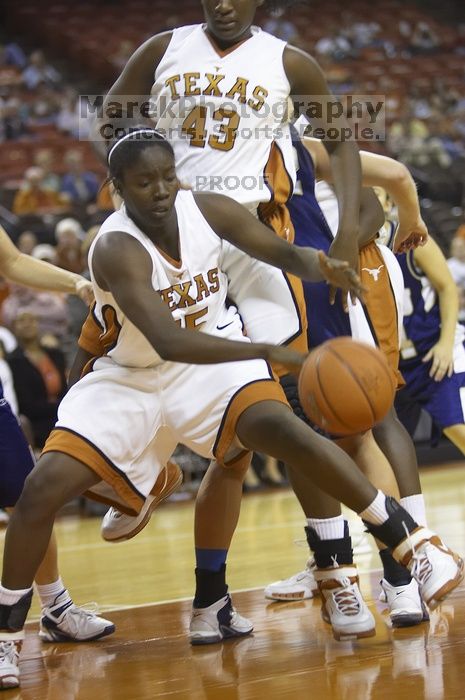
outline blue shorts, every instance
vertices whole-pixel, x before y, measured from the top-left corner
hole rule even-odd
[[[23,488],[25,480],[34,466],[33,456],[16,417],[12,411],[9,404],[4,398],[0,398],[0,508],[14,506],[18,500]]]
[[[436,382],[428,376],[431,368],[431,362],[412,365],[408,368],[408,363],[402,365],[401,370],[407,385],[397,393],[395,407],[399,418],[412,436],[417,425],[422,408],[432,417],[435,430],[439,435],[445,429],[453,425],[465,423],[465,372],[455,373],[450,377],[446,377],[440,382]]]

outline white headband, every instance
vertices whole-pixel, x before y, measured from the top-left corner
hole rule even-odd
[[[166,139],[161,132],[154,129],[146,128],[147,129],[142,129],[135,131],[130,132],[117,141],[112,147],[109,152],[107,158],[108,165],[110,165],[110,160],[113,153],[118,146],[124,141],[134,136],[146,133],[149,134],[155,134],[161,137],[165,142]]]

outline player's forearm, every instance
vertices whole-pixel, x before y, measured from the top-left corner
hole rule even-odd
[[[287,252],[287,255],[281,258],[279,267],[285,271],[303,280],[310,282],[319,282],[325,279],[321,269],[318,253],[316,249],[308,247],[300,247],[292,245]]]
[[[388,193],[395,203],[398,209],[399,219],[415,220],[420,217],[420,209],[416,185],[408,169],[402,164],[388,157],[362,152],[361,155],[363,179],[363,185],[382,187]]]
[[[360,157],[358,148],[355,142],[340,142],[334,149],[330,155],[334,186],[338,202],[339,214],[339,225],[336,239],[343,237],[345,243],[350,236],[350,242],[356,243],[358,234],[361,188],[362,182]]]
[[[24,254],[20,254],[14,260],[10,260],[7,264],[3,266],[2,272],[10,281],[39,289],[73,294],[76,293],[76,284],[83,279],[80,275],[67,271],[45,262]]]
[[[246,342],[228,340],[194,330],[177,328],[175,332],[169,334],[163,334],[163,338],[159,337],[154,341],[150,341],[159,355],[166,361],[194,364],[212,364],[257,359],[267,359],[271,346],[264,344],[254,344]]]
[[[459,305],[459,300],[458,291],[455,283],[451,284],[447,283],[442,289],[437,290],[440,311],[441,327],[439,342],[446,344],[452,348],[454,344],[455,338],[456,326],[458,321]]]

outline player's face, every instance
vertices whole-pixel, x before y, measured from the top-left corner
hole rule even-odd
[[[25,342],[33,340],[38,337],[38,324],[36,316],[28,312],[21,312],[15,320],[14,327],[15,333],[19,342]]]
[[[209,33],[216,39],[221,46],[233,45],[246,38],[250,35],[250,28],[254,20],[255,14],[258,6],[263,4],[263,0],[202,0],[203,7]]]
[[[167,150],[159,146],[154,146],[141,152],[138,159],[134,165],[125,168],[123,181],[118,184],[128,212],[138,221],[149,226],[156,225],[163,222],[172,212],[179,187],[175,169],[174,158]]]

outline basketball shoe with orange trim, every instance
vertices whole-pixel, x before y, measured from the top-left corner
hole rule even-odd
[[[117,508],[113,507],[109,509],[103,519],[101,527],[101,535],[103,539],[109,542],[118,542],[127,540],[136,536],[148,523],[155,508],[168,497],[181,485],[183,478],[182,470],[174,463],[168,462],[167,466],[159,476],[156,483],[152,494],[148,496],[138,516],[132,516],[121,513]]]

